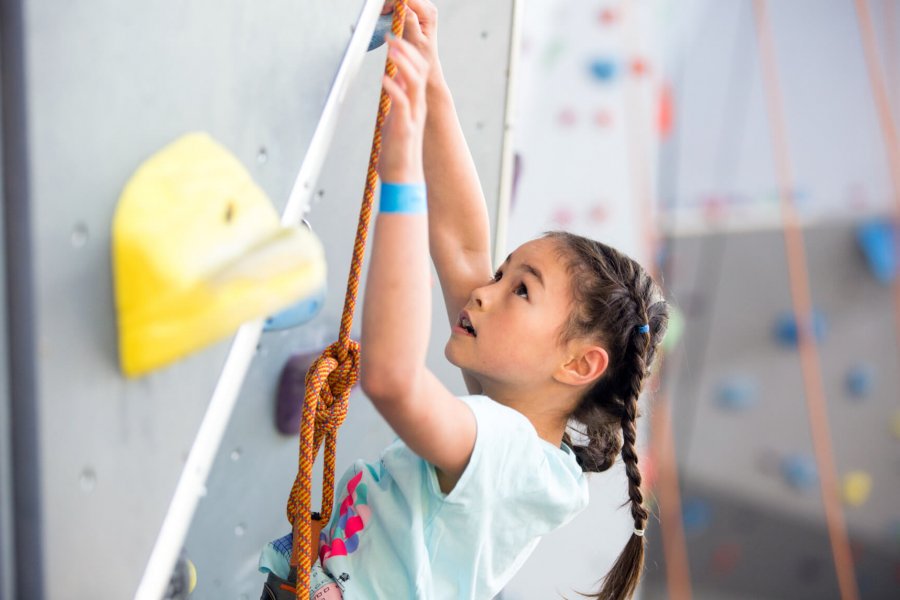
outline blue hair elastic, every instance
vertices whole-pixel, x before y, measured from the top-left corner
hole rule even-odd
[[[646,334],[650,332],[650,328],[649,324],[644,324],[638,328],[638,332],[642,334]]]
[[[379,208],[382,213],[417,214],[425,214],[427,211],[426,188],[424,183],[396,183],[382,182]]]

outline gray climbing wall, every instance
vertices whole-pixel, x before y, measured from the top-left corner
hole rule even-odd
[[[742,593],[754,598],[824,598],[838,595],[819,487],[814,479],[809,485],[784,477],[784,460],[796,457],[813,462],[813,449],[798,353],[775,342],[775,322],[790,306],[785,252],[780,230],[679,238],[671,247],[671,297],[685,309],[687,326],[679,351],[670,358],[675,443],[681,477],[681,494],[692,579],[698,598],[720,598]],[[892,290],[873,278],[857,245],[854,224],[829,224],[805,229],[814,305],[827,316],[827,331],[819,348],[837,475],[842,479],[853,470],[869,473],[873,489],[865,504],[843,508],[862,598],[895,598],[898,587],[896,564],[900,565],[897,462],[897,439],[890,428],[897,410],[900,354],[892,320]],[[659,533],[654,536],[648,564],[645,598],[668,598]],[[846,379],[853,368],[864,364],[875,375],[870,395],[858,398],[847,388]],[[728,402],[722,388],[735,380],[752,381],[752,394],[746,402]]]
[[[767,110],[751,2],[693,2],[685,3],[684,19],[672,27],[669,76],[675,95],[675,129],[661,149],[661,222],[670,239],[664,254],[669,295],[685,314],[685,335],[668,359],[668,386],[681,486],[682,514],[694,597],[702,599],[837,598],[839,594],[818,483],[811,471],[815,463],[798,352],[777,344],[774,332],[778,317],[792,308]],[[900,589],[900,525],[897,433],[900,352],[892,306],[892,289],[875,281],[855,238],[858,223],[891,212],[894,200],[853,2],[767,2],[782,95],[787,141],[794,179],[793,197],[803,225],[813,305],[824,314],[828,327],[818,348],[839,485],[854,471],[870,476],[871,492],[862,504],[845,503],[843,508],[861,598],[896,598]],[[877,46],[895,116],[899,114],[900,5],[892,0],[871,0]],[[643,597],[655,600],[674,596],[667,586],[659,526],[651,537]],[[872,377],[870,394],[858,397],[848,389],[847,379],[855,370]]]

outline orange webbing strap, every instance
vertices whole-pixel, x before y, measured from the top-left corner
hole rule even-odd
[[[650,449],[657,474],[654,484],[658,494],[659,519],[665,564],[668,593],[671,600],[689,600],[692,596],[688,549],[684,534],[675,445],[672,433],[671,414],[668,395],[661,388],[662,375],[664,364],[664,350],[659,348],[656,368],[644,387],[652,394],[651,429]],[[648,132],[636,126],[646,120],[636,117],[634,107],[642,106],[635,90],[640,80],[630,79],[628,85],[629,97],[625,103],[626,122],[631,133],[626,138],[632,184],[632,188],[637,196],[642,217],[638,219],[638,237],[642,240],[644,257],[650,266],[647,270],[656,281],[660,281],[657,258],[661,243],[653,219],[652,176],[645,167],[649,159],[647,146],[644,141]],[[638,16],[634,0],[624,4],[624,16],[629,22],[628,36],[633,55],[640,55]]]
[[[346,417],[350,390],[357,380],[359,372],[359,345],[350,336],[377,177],[376,166],[380,155],[383,123],[390,108],[390,98],[382,88],[362,204],[360,212],[338,341],[330,345],[311,366],[306,377],[306,389],[300,431],[298,472],[287,505],[287,516],[293,527],[293,549],[291,562],[297,569],[296,595],[299,600],[307,600],[309,595],[310,571],[318,537],[314,541],[310,514],[312,469],[318,450],[325,439],[325,462],[323,476],[321,523],[326,524],[330,518],[334,496],[335,454],[337,431]],[[402,36],[406,12],[406,0],[399,0],[394,7],[392,32],[397,38]],[[387,76],[394,77],[397,68],[388,58],[385,69]]]
[[[791,192],[793,183],[772,38],[767,18],[765,0],[754,0],[754,11],[757,37],[771,129],[774,160],[779,183],[784,233],[794,314],[798,325],[799,352],[815,456],[818,467],[821,492],[839,587],[842,600],[856,600],[859,596],[842,508],[828,422],[827,410],[817,346],[812,329],[812,303],[802,230]]]
[[[885,78],[879,64],[875,34],[872,19],[867,0],[855,0],[859,20],[861,37],[870,81],[886,149],[888,168],[891,177],[894,201],[894,218],[895,232],[900,232],[900,142],[891,109]],[[900,351],[900,273],[895,277],[893,286],[896,337]],[[900,239],[894,243],[895,264],[900,264]],[[889,46],[886,53],[890,56],[893,49]],[[886,6],[891,8],[891,1]]]

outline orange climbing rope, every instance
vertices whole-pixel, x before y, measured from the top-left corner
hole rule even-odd
[[[330,518],[334,497],[335,450],[338,429],[346,417],[350,391],[359,376],[359,344],[350,338],[376,183],[378,178],[376,170],[381,148],[383,123],[390,109],[390,98],[382,88],[379,104],[365,187],[355,240],[338,341],[330,345],[311,366],[306,377],[306,389],[300,431],[298,472],[287,503],[287,516],[292,525],[293,537],[292,565],[296,566],[297,577],[295,591],[297,599],[304,600],[308,599],[313,549],[318,540],[312,540],[311,503],[311,486],[312,470],[320,445],[325,441],[321,523],[327,523]],[[395,37],[402,37],[406,12],[406,0],[399,0],[394,6],[392,32]],[[386,74],[392,78],[397,68],[389,58],[385,67]]]
[[[839,588],[842,600],[857,600],[858,594],[853,562],[840,498],[818,351],[812,328],[812,302],[802,229],[791,192],[793,182],[772,38],[767,18],[765,0],[753,0],[756,29],[770,122],[775,166],[778,178],[785,241],[794,314],[797,321],[800,359],[815,456],[819,472],[820,487]]]

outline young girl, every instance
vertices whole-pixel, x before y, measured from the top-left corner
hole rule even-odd
[[[488,219],[482,191],[436,56],[436,8],[427,0],[410,0],[404,40],[389,40],[389,53],[399,69],[396,78],[383,80],[392,101],[379,167],[382,206],[375,225],[363,311],[361,369],[361,387],[399,437],[374,464],[356,461],[338,483],[333,518],[323,529],[319,558],[313,565],[311,599],[489,599],[497,595],[530,555],[541,537],[574,518],[589,502],[585,473],[608,470],[621,450],[628,477],[634,533],[595,597],[609,600],[630,598],[639,579],[643,561],[643,534],[647,519],[635,446],[638,395],[667,324],[667,307],[653,281],[636,262],[603,244],[558,231],[519,246],[492,275]],[[471,396],[456,398],[425,366],[430,321],[429,250],[440,280],[452,331],[444,353],[460,369]],[[289,535],[265,550],[260,567],[286,578]],[[566,432],[575,423],[576,441]]]

